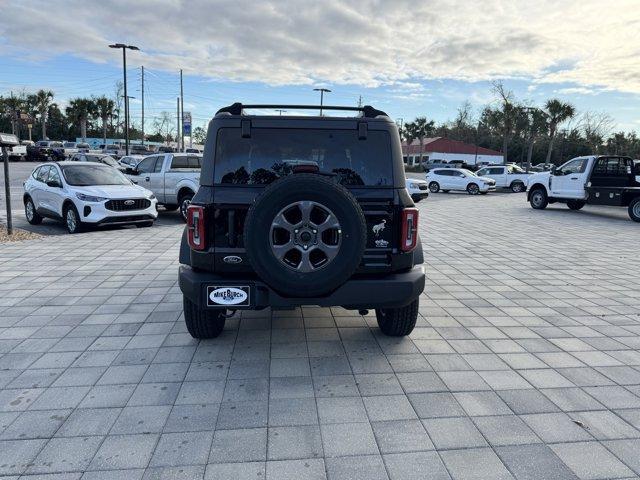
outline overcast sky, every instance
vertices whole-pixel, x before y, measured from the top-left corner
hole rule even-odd
[[[204,123],[218,107],[235,101],[305,103],[317,101],[313,86],[331,87],[327,103],[356,104],[358,96],[397,117],[412,118],[420,114],[442,121],[452,118],[458,105],[468,98],[476,108],[491,100],[490,81],[500,79],[521,98],[536,104],[553,95],[573,102],[579,110],[606,111],[616,119],[620,128],[640,130],[640,7],[637,0],[525,1],[410,0],[230,1],[181,0],[0,0],[0,94],[12,89],[50,87],[62,102],[72,96],[112,94],[114,82],[121,77],[121,54],[106,47],[113,42],[136,44],[142,51],[129,54],[130,94],[137,97],[133,105],[134,117],[139,113],[139,65],[147,67],[147,114],[175,110],[178,69],[185,70],[185,108],[193,110],[196,123]]]

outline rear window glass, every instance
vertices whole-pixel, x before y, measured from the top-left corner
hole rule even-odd
[[[175,155],[172,160],[171,167],[173,169],[196,169],[201,168],[201,158],[197,156],[191,155]]]
[[[357,130],[303,129],[292,130],[278,129],[252,129],[250,138],[242,138],[240,128],[223,128],[218,131],[215,166],[215,183],[229,184],[268,184],[279,178],[290,174],[295,166],[317,166],[320,172],[332,173],[336,175],[340,184],[347,186],[384,186],[393,184],[390,138],[387,132],[369,131],[366,140],[359,140]]]

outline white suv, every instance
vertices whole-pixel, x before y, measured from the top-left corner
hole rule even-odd
[[[41,164],[36,168],[24,183],[24,200],[26,218],[30,224],[40,224],[44,217],[62,220],[70,234],[81,230],[83,226],[92,226],[134,224],[138,226],[151,226],[157,217],[157,201],[153,193],[142,187],[135,185],[117,170],[109,166],[95,163],[67,162]]]
[[[441,190],[446,193],[451,190],[463,191],[467,191],[470,195],[485,194],[490,191],[496,191],[496,184],[495,180],[485,177],[480,177],[470,170],[455,168],[447,168],[445,169],[434,169],[426,174],[426,180],[432,193],[436,193]]]

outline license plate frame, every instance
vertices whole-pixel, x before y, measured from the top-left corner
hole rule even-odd
[[[230,309],[239,308],[246,308],[251,306],[251,285],[207,285],[205,289],[206,303],[207,307],[212,308],[226,308]]]

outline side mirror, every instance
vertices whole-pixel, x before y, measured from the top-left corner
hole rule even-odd
[[[55,181],[48,181],[46,182],[47,186],[54,188],[62,188],[62,186],[59,182]]]
[[[553,165],[550,170],[550,173],[553,175],[557,175],[557,167],[554,165]]]
[[[130,167],[126,167],[125,172],[126,174],[133,175],[139,175],[139,173],[137,170],[137,169]]]

